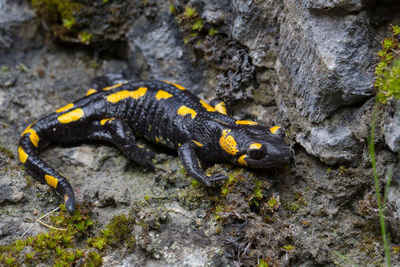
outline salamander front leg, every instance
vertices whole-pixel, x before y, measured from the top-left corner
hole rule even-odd
[[[196,145],[192,141],[188,141],[179,147],[178,152],[180,158],[183,166],[190,176],[203,183],[207,186],[211,186],[213,182],[221,180],[227,179],[229,178],[221,174],[215,174],[211,176],[207,176],[204,172],[199,165],[197,156],[195,150]]]
[[[100,121],[96,121],[92,122],[92,126],[88,133],[88,140],[99,140],[109,142],[116,146],[123,154],[131,160],[135,162],[149,170],[154,170],[154,166],[151,160],[154,156],[154,154],[143,149],[137,146],[135,141],[135,137],[131,129],[125,121],[119,119],[113,118],[107,118]]]

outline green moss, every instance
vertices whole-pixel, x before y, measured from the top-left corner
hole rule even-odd
[[[174,12],[175,14],[176,9],[174,5],[172,4],[170,4],[169,9],[169,13],[173,14]]]
[[[185,11],[183,14],[184,17],[187,18],[196,18],[198,15],[196,9],[193,8],[189,6],[186,6]]]
[[[208,35],[212,36],[218,33],[218,30],[214,29],[216,28],[211,27],[208,33]]]
[[[87,262],[89,258],[88,254],[74,246],[76,240],[88,234],[89,229],[93,222],[89,218],[88,211],[78,207],[74,214],[70,216],[66,213],[65,209],[62,205],[60,212],[56,215],[50,216],[51,223],[54,228],[45,233],[41,233],[36,236],[27,238],[23,240],[17,240],[13,243],[7,246],[0,246],[0,265],[14,262],[18,265],[30,265],[47,264],[52,263],[56,266],[67,266],[76,264],[79,259],[84,258],[83,262]],[[23,253],[24,249],[29,247],[30,253]]]
[[[89,44],[91,39],[93,38],[93,35],[85,31],[83,31],[79,33],[78,37],[82,43],[87,44]]]
[[[290,251],[294,249],[294,246],[293,246],[289,244],[290,245],[286,245],[283,247],[286,251]]]
[[[124,215],[119,215],[112,218],[111,222],[106,228],[102,230],[99,236],[92,238],[88,238],[87,242],[89,246],[102,250],[104,249],[106,245],[114,248],[126,244],[128,248],[133,248],[135,243],[135,235],[131,234],[134,232],[135,219],[131,218]]]
[[[110,223],[95,237],[91,232],[91,227],[93,223],[89,217],[89,211],[85,210],[78,206],[77,209],[72,216],[67,214],[64,206],[61,204],[61,211],[56,215],[50,216],[51,224],[54,228],[45,233],[41,233],[36,236],[32,236],[22,240],[17,240],[12,244],[5,246],[0,246],[0,266],[7,265],[24,265],[32,266],[42,264],[57,266],[75,266],[79,263],[83,266],[100,266],[102,263],[102,255],[108,248],[113,249],[124,246],[128,249],[134,248],[135,244],[134,226],[136,225],[135,218],[123,215],[119,215],[112,218]],[[26,247],[30,253],[24,252]],[[94,237],[88,238],[90,236]]]
[[[269,267],[270,266],[267,262],[262,259],[260,259],[258,265],[257,263],[257,267]]]
[[[254,192],[250,197],[250,205],[254,205],[258,207],[260,206],[260,202],[263,198],[262,190],[263,190],[261,186],[263,186],[262,185],[261,181],[257,181],[256,179],[255,184]],[[270,200],[271,202],[271,199]]]
[[[83,5],[73,0],[31,0],[32,7],[34,8],[36,12],[42,19],[46,20],[51,27],[51,31],[54,36],[59,38],[62,40],[74,39],[78,38],[83,44],[88,44],[91,38],[90,34],[83,31],[80,31],[76,21],[77,21],[76,15],[83,7]]]
[[[14,159],[14,157],[13,153],[9,150],[3,147],[0,147],[0,153],[5,155],[11,159]]]
[[[392,26],[392,35],[384,39],[382,43],[382,50],[377,53],[380,59],[377,65],[375,71],[376,77],[374,86],[378,91],[377,95],[378,99],[381,103],[387,103],[391,99],[395,98],[396,99],[400,99],[400,44],[399,40],[400,36],[400,26]]]
[[[199,182],[195,179],[191,179],[191,186],[197,188],[199,186]]]
[[[81,4],[76,3],[76,1],[70,0],[31,0],[32,6],[40,16],[45,19],[52,22],[60,22],[63,20],[75,20],[74,16],[76,12],[77,12],[82,8]]]
[[[176,19],[181,30],[183,34],[183,37],[184,43],[194,43],[199,42],[201,43],[200,39],[200,35],[204,37],[207,33],[203,32],[204,23],[202,19],[198,13],[196,9],[189,6],[186,6],[184,12],[176,16]]]
[[[20,63],[17,67],[17,68],[20,72],[27,73],[29,72],[29,70],[27,66],[23,63]]]

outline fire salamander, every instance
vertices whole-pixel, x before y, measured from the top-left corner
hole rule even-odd
[[[63,197],[67,211],[71,213],[75,210],[75,197],[73,189],[68,180],[38,157],[38,152],[53,144],[69,144],[79,142],[98,140],[112,143],[128,158],[150,170],[155,169],[151,160],[153,154],[136,145],[136,137],[141,137],[177,150],[183,166],[189,175],[209,187],[213,182],[228,178],[220,174],[206,175],[198,163],[205,162],[218,162],[225,161],[251,168],[266,168],[278,166],[290,160],[293,153],[291,149],[283,140],[283,130],[278,126],[268,128],[251,121],[234,119],[226,115],[226,111],[223,102],[213,105],[208,104],[191,93],[180,85],[165,81],[141,81],[137,82],[125,82],[99,89],[90,89],[84,97],[63,107],[33,123],[24,130],[20,139],[18,150],[19,159],[31,175],[36,179],[54,188]]]

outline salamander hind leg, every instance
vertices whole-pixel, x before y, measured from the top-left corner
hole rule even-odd
[[[115,118],[106,118],[99,121],[93,121],[92,124],[87,133],[87,140],[97,140],[109,142],[118,148],[126,157],[142,166],[148,170],[154,170],[154,166],[151,160],[154,156],[154,154],[141,148],[136,145],[136,141],[131,128],[129,126],[125,121]]]

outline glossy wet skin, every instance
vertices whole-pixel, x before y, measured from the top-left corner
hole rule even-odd
[[[19,159],[29,173],[36,179],[51,186],[63,197],[68,212],[73,212],[75,208],[75,197],[73,189],[69,181],[39,157],[38,153],[50,145],[94,141],[104,141],[113,144],[130,160],[150,170],[155,168],[152,162],[153,153],[136,145],[136,138],[141,137],[158,144],[177,150],[183,166],[189,175],[207,186],[211,186],[214,182],[228,178],[222,174],[206,175],[198,162],[229,162],[251,168],[271,168],[289,161],[292,155],[292,150],[284,141],[282,129],[278,126],[269,128],[252,121],[236,120],[226,115],[226,111],[223,103],[209,104],[192,94],[181,85],[165,81],[140,81],[138,82],[125,82],[89,90],[85,97],[67,104],[28,126],[22,134],[18,149]]]
[[[234,138],[238,140],[239,148],[239,152],[234,158],[229,160],[233,163],[240,164],[250,168],[271,168],[279,166],[290,161],[293,156],[293,150],[284,142],[284,133],[282,129],[277,130],[273,135],[269,128],[259,125],[255,125],[251,126],[240,127],[233,129],[230,133]]]

